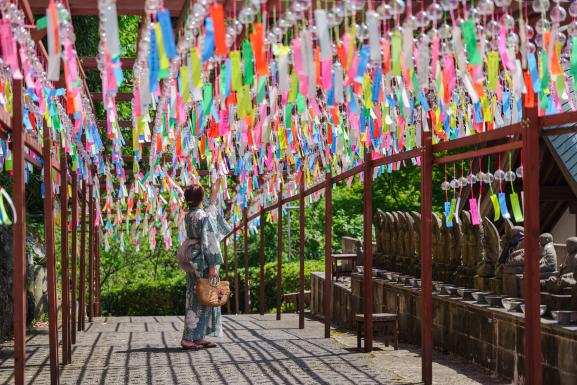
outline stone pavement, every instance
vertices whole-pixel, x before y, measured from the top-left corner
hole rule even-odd
[[[336,338],[323,339],[323,323],[308,318],[304,330],[298,330],[298,317],[294,314],[283,314],[283,321],[276,321],[273,315],[254,315],[224,316],[224,337],[216,341],[220,347],[195,351],[182,351],[179,346],[183,321],[182,317],[104,317],[87,326],[87,332],[79,333],[77,344],[73,346],[73,363],[64,367],[61,372],[61,384],[256,384],[414,384],[420,380],[420,358],[409,350],[394,351],[377,343],[377,352],[370,354],[355,351],[356,341],[352,335],[335,332]],[[49,384],[49,371],[47,330],[41,327],[29,336],[27,347],[27,381],[32,384]],[[436,365],[434,369],[448,369],[435,382],[445,384],[493,384],[492,379],[482,375],[476,367],[467,369],[476,376],[468,375],[466,365],[461,363],[456,366]],[[0,384],[13,384],[12,348],[8,343],[0,346]],[[467,374],[461,376],[454,368]]]

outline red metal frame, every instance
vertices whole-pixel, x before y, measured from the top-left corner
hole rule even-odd
[[[249,267],[248,244],[248,225],[247,214],[248,210],[246,207],[243,212],[244,218],[245,218],[244,223],[244,240],[243,238],[244,246],[244,271],[245,275],[244,290],[244,310],[245,314],[250,313],[250,303],[249,280]]]
[[[72,267],[71,276],[71,326],[70,328],[71,344],[76,344],[77,312],[77,289],[78,291],[77,282],[78,246],[77,242],[78,220],[78,176],[76,171],[72,171],[72,194],[71,217],[71,248],[72,252],[71,257],[71,263]]]
[[[264,210],[260,209],[260,214],[260,260],[259,299],[259,309],[260,315],[264,315],[265,309],[265,274],[264,270],[265,256],[264,239],[265,223],[265,219]]]
[[[421,261],[421,338],[422,380],[425,385],[432,385],[432,348],[433,344],[432,335],[432,144],[430,132],[423,132],[422,136],[423,144],[421,150],[421,239],[420,249]]]
[[[364,216],[363,220],[364,224],[363,239],[364,269],[364,351],[371,352],[373,348],[373,324],[372,320],[373,311],[372,288],[372,261],[373,257],[372,252],[372,192],[373,172],[371,152],[367,144],[365,145],[364,152],[364,169],[363,171],[364,191],[363,202],[364,200],[363,212]]]
[[[89,256],[88,265],[88,298],[89,296],[87,313],[89,322],[93,322],[94,310],[94,241],[95,204],[93,196],[93,185],[89,185],[89,233],[88,252]]]
[[[78,331],[85,331],[86,305],[86,239],[86,228],[87,220],[86,222],[87,196],[87,185],[86,181],[82,181],[81,202],[80,229],[80,281],[79,304],[78,308],[80,313],[78,319]]]
[[[303,329],[305,325],[304,312],[304,304],[305,296],[304,298],[305,280],[304,276],[305,262],[305,241],[306,241],[304,228],[305,220],[305,195],[304,182],[305,176],[303,171],[300,180],[299,210],[299,243],[300,275],[299,306],[299,328]]]
[[[283,192],[283,182],[281,176],[280,181],[280,187],[278,195],[277,212],[277,266],[276,287],[277,291],[276,296],[277,310],[276,315],[276,319],[279,320],[281,319],[282,293],[282,270],[283,228],[282,198]]]
[[[24,130],[22,120],[22,80],[13,79],[13,113],[11,122],[13,139],[13,171],[14,175],[13,186],[14,203],[16,210],[17,220],[13,227],[13,256],[14,260],[13,267],[13,298],[14,314],[13,319],[14,337],[15,381],[17,385],[24,384],[24,371],[26,355],[26,289],[25,285],[26,275],[26,218],[25,195],[25,157]]]
[[[233,234],[233,243],[234,265],[234,286],[235,308],[235,314],[238,314],[240,311],[240,304],[239,287],[238,266],[237,243],[237,238],[236,231],[233,231],[232,236]]]
[[[227,279],[228,279],[229,266],[228,259],[228,250],[227,239],[224,239],[224,243],[223,247],[224,251],[224,274]],[[226,308],[227,314],[231,314],[231,307],[230,300],[226,303]]]
[[[524,228],[525,236],[524,245],[525,249],[524,270],[524,278],[525,328],[524,334],[525,338],[525,385],[541,385],[542,381],[541,346],[540,287],[540,269],[539,265],[540,253],[539,239],[540,231],[539,187],[540,189],[539,175],[540,161],[539,156],[540,152],[539,147],[540,136],[539,119],[536,109],[526,110],[526,119],[523,134],[523,148],[524,152],[523,165],[525,172],[523,180],[524,202]]]
[[[330,332],[332,321],[332,238],[332,176],[330,172],[326,172],[325,175],[325,275],[323,300],[324,310],[324,338],[330,338]]]
[[[48,313],[49,323],[49,348],[51,379],[51,385],[59,384],[58,330],[57,301],[57,287],[55,251],[54,212],[53,202],[54,198],[52,176],[52,159],[51,154],[52,142],[51,135],[47,132],[43,139],[44,177],[45,194],[44,195],[44,213],[45,239],[47,266]]]
[[[68,247],[68,203],[67,168],[67,162],[65,150],[61,146],[60,151],[60,174],[62,183],[60,187],[61,226],[61,273],[62,277],[61,300],[62,328],[62,363],[67,364],[71,363],[70,322],[70,289],[69,270]]]

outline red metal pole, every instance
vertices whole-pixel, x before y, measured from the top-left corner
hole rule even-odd
[[[365,145],[364,152],[364,195],[363,199],[364,209],[364,233],[363,237],[364,267],[364,323],[365,343],[364,347],[366,352],[371,352],[373,348],[373,331],[372,314],[373,310],[372,297],[372,183],[373,179],[372,156],[368,145]]]
[[[85,331],[86,304],[85,306],[86,293],[86,225],[87,187],[87,183],[83,179],[82,183],[81,200],[80,231],[80,282],[79,303],[78,308],[80,313],[79,316],[78,331]]]
[[[332,319],[332,237],[332,176],[331,172],[326,172],[325,177],[326,184],[325,187],[325,270],[324,293],[324,311],[325,325],[324,338],[330,338],[330,334]]]
[[[277,306],[276,319],[279,320],[281,319],[282,293],[282,264],[283,222],[282,204],[283,188],[282,176],[281,175],[280,189],[278,195],[278,200],[277,215],[278,219],[277,226],[277,275],[276,279],[277,293]]]
[[[77,232],[78,228],[77,224],[78,216],[78,176],[76,171],[71,171],[72,195],[71,222],[72,225],[71,230],[71,242],[72,258],[71,262],[72,266],[72,275],[71,282],[72,280],[71,301],[71,325],[70,329],[71,337],[71,343],[76,345],[77,305],[77,258],[78,254],[77,239]]]
[[[59,382],[58,331],[58,317],[57,313],[58,309],[55,249],[54,214],[53,202],[54,198],[52,178],[52,158],[51,154],[52,142],[50,130],[45,121],[43,137],[44,179],[44,217],[47,271],[48,308],[49,328],[49,349],[50,363],[51,385],[57,385]]]
[[[88,250],[89,254],[88,281],[88,292],[89,300],[87,312],[88,312],[88,318],[89,322],[93,322],[94,308],[94,297],[93,293],[94,285],[94,241],[94,220],[95,222],[94,211],[93,186],[91,183],[89,186],[89,241]]]
[[[304,183],[305,176],[303,170],[300,181],[299,211],[299,245],[300,267],[300,281],[299,304],[299,329],[304,329],[305,324],[304,315],[304,291],[305,287],[304,272],[305,265],[304,261],[305,255],[305,233],[304,229],[305,219],[305,197],[304,192],[305,182]]]
[[[259,309],[260,315],[264,315],[265,309],[265,280],[264,267],[265,259],[264,240],[265,222],[265,218],[264,211],[261,207],[260,216],[260,267],[259,300]]]
[[[228,273],[229,269],[228,262],[228,251],[227,238],[225,238],[224,241],[224,274],[226,278],[227,281],[228,279]],[[231,314],[231,309],[230,300],[226,303],[226,308],[227,314]]]
[[[66,364],[70,363],[70,359],[69,354],[71,350],[70,341],[70,289],[69,272],[68,249],[68,201],[67,162],[65,149],[60,147],[60,177],[61,181],[60,190],[61,222],[61,277],[62,281],[61,296],[62,332],[62,363]]]
[[[421,326],[422,368],[422,380],[425,385],[432,385],[432,141],[430,132],[423,132],[422,136],[421,173],[421,253],[421,293],[422,297],[421,302]]]
[[[539,241],[540,225],[539,190],[540,184],[539,177],[540,161],[539,157],[540,151],[540,130],[537,109],[526,110],[526,120],[523,133],[523,167],[526,171],[523,178],[524,200],[524,214],[525,246],[524,275],[525,326],[525,385],[542,385],[541,347],[540,320],[540,281],[539,258],[540,252]]]
[[[245,271],[244,294],[244,308],[245,314],[250,313],[250,303],[249,282],[249,270],[248,265],[249,267],[248,244],[248,223],[247,216],[248,209],[245,208],[243,212],[244,226],[244,265]]]
[[[95,227],[95,246],[94,244],[95,250],[95,291],[94,295],[95,299],[95,316],[99,317],[101,316],[100,293],[100,236],[99,227]],[[96,210],[95,213],[96,216]]]
[[[12,83],[13,95],[13,112],[11,124],[13,135],[12,151],[13,155],[13,190],[14,204],[16,211],[17,219],[13,226],[13,256],[14,260],[13,267],[13,317],[14,337],[15,383],[19,385],[24,384],[24,374],[26,354],[25,346],[26,342],[26,290],[25,286],[26,272],[26,218],[25,195],[25,170],[24,131],[22,123],[22,80],[14,79]]]
[[[238,265],[237,242],[237,236],[236,231],[233,231],[233,246],[234,268],[234,286],[235,308],[235,314],[238,314],[240,311],[240,303],[239,288]]]

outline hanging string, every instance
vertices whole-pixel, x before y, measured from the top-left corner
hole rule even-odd
[[[498,170],[501,170],[501,154],[499,154],[498,157]],[[499,192],[502,193],[502,178],[499,178]]]
[[[474,187],[473,180],[474,179],[470,178],[470,182],[471,188],[470,187],[471,193],[471,197],[474,198]],[[469,174],[472,175],[473,173],[472,162],[474,161],[470,160],[469,161]]]
[[[487,160],[488,165],[487,170],[487,179],[489,187],[492,196],[493,192],[494,194],[491,181],[489,174],[490,176],[491,170],[490,172],[491,168],[490,164],[491,162],[491,156],[488,156],[488,162]]]
[[[482,196],[482,188],[483,182],[481,178],[479,178],[479,200]],[[479,168],[479,175],[482,175],[482,162],[481,158],[478,158]]]

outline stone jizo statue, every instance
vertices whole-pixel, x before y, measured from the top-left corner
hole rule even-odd
[[[574,289],[577,285],[577,237],[571,237],[567,239],[566,244],[567,254],[564,261],[559,267],[559,273],[545,280],[541,281],[541,289],[544,291],[556,294],[570,294],[572,289]]]
[[[510,236],[508,239],[499,259],[499,263],[501,264],[513,266],[523,266],[524,264],[524,228],[520,226],[514,226],[511,230]]]
[[[483,217],[483,221],[482,223],[484,230],[484,236],[483,243],[484,253],[482,261],[481,261],[477,270],[477,274],[481,277],[493,277],[495,274],[495,269],[501,250],[499,234],[497,229],[493,223],[487,217]]]
[[[557,257],[553,242],[553,238],[551,234],[547,233],[544,233],[539,236],[540,250],[540,272],[555,272],[557,269]]]

